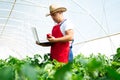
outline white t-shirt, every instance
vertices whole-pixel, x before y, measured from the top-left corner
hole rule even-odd
[[[65,35],[65,31],[70,30],[68,29],[72,29],[73,31],[74,26],[73,25],[69,20],[65,19],[64,21],[59,24],[61,24],[60,29],[63,35]]]
[[[73,25],[69,20],[65,19],[64,21],[60,23],[61,25],[60,24],[60,29],[64,37],[65,33],[65,31],[66,31],[70,29],[75,30],[73,28],[75,27]],[[70,45],[71,47],[72,43],[71,45],[72,41],[69,41],[70,43],[69,47]]]

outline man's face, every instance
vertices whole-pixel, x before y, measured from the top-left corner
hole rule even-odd
[[[57,23],[59,23],[59,19],[61,14],[60,12],[56,12],[58,13],[51,14],[52,19]]]

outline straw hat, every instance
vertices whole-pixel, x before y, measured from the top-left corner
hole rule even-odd
[[[67,9],[65,7],[61,7],[57,5],[53,4],[52,5],[51,4],[49,8],[50,12],[50,13],[45,16],[48,16],[57,12],[62,11],[60,12],[65,12]]]

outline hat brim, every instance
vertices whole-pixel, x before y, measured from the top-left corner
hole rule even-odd
[[[61,8],[58,8],[48,14],[46,14],[46,17],[58,12],[64,12],[68,10],[64,7],[59,7]]]

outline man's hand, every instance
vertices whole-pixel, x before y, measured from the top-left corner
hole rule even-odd
[[[52,35],[51,34],[47,34],[47,38],[51,38]]]
[[[36,44],[39,45],[40,45],[40,42],[36,41]]]
[[[70,29],[66,31],[65,32],[65,36],[57,38],[53,37],[55,36],[49,35],[50,38],[47,37],[47,39],[48,41],[53,43],[56,42],[63,42],[72,41],[73,39],[73,31],[74,30]]]
[[[58,39],[52,36],[51,37],[46,39],[50,42],[56,42],[56,39]]]
[[[47,34],[46,37],[47,35],[47,40],[50,42],[56,42],[55,36],[54,38],[51,34]]]

